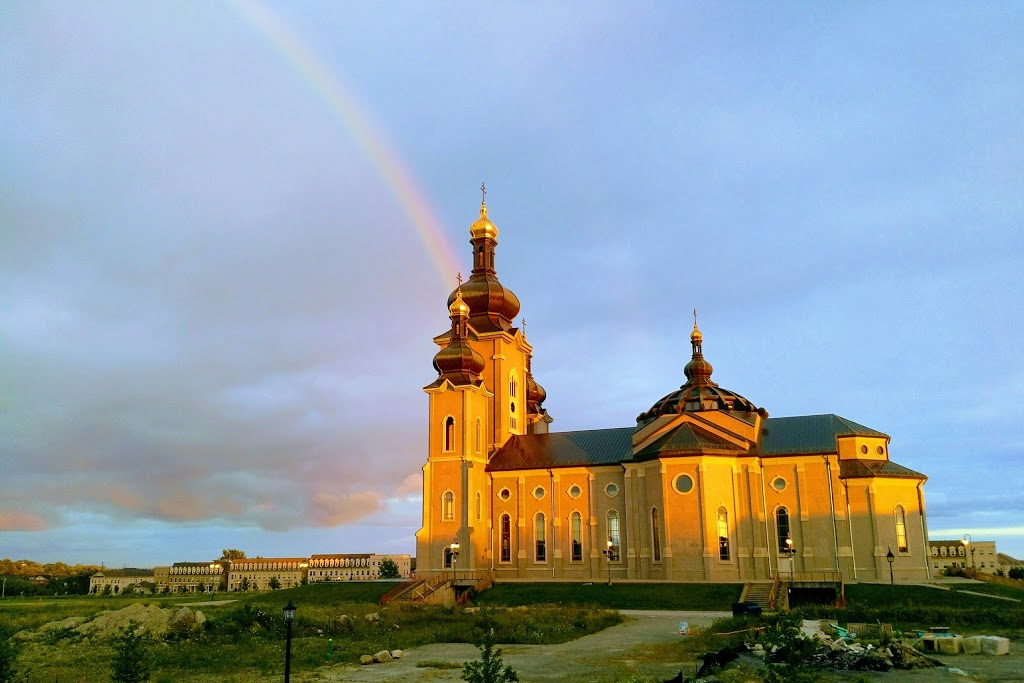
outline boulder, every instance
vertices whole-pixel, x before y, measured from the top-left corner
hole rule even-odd
[[[479,612],[480,608],[478,607],[467,607],[462,610],[466,614],[475,614]]]
[[[359,660],[361,665],[368,665],[374,663],[374,659],[372,655],[365,654],[360,656]]]
[[[372,658],[375,663],[384,663],[388,662],[392,660],[392,656],[388,650],[383,650],[374,654]]]
[[[990,655],[1005,655],[1009,654],[1009,641],[1007,638],[992,636],[985,636],[981,643],[981,650],[983,654]]]
[[[365,615],[365,620],[370,623],[377,623],[380,619],[379,613],[376,612]]]
[[[404,657],[404,650],[397,649],[390,652],[392,659],[400,659]]]
[[[182,607],[173,613],[168,622],[169,628],[175,632],[185,634],[195,629],[197,623],[197,619],[194,613],[187,607]]]

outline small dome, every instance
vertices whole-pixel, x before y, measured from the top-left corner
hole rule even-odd
[[[482,202],[479,217],[470,227],[470,231],[471,239],[488,238],[496,241],[498,234],[498,228],[488,219],[486,203]]]
[[[702,341],[703,336],[698,327],[696,321],[695,321],[693,329],[690,336],[691,342],[696,343]]]
[[[543,403],[547,396],[546,391],[539,383],[534,380],[532,374],[527,376],[527,398],[528,404],[536,404],[538,408]]]
[[[449,308],[450,316],[467,317],[470,315],[470,309],[461,296],[461,287],[457,289],[455,299],[450,303]]]
[[[457,384],[478,379],[485,366],[485,362],[483,356],[461,340],[453,340],[448,346],[438,351],[433,360],[433,366],[441,376],[451,379]]]

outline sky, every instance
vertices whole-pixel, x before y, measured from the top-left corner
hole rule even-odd
[[[1024,358],[1020,352],[1024,299],[1024,49],[1024,6],[1017,3],[420,2],[352,3],[264,0],[149,2],[11,0],[0,9],[0,557],[135,567],[212,559],[228,546],[268,557],[337,552],[414,553],[420,513],[433,337],[448,329],[446,296],[471,265],[468,226],[477,216],[483,180],[491,219],[500,228],[497,275],[520,298],[554,430],[622,427],[683,382],[695,307],[716,381],[778,416],[833,413],[888,433],[892,460],[928,475],[925,491],[931,537],[995,540],[1000,551],[1024,558]]]

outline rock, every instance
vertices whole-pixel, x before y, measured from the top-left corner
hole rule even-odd
[[[195,614],[196,627],[200,627],[207,622],[207,618],[202,612],[197,610]]]
[[[992,636],[985,636],[981,642],[981,650],[983,654],[990,655],[1009,655],[1009,641],[1007,638]]]
[[[390,652],[392,659],[400,659],[404,657],[404,650],[397,649]]]
[[[380,619],[379,613],[376,612],[365,615],[365,620],[370,623],[377,623]]]
[[[368,665],[374,663],[374,659],[372,655],[365,654],[360,656],[359,660],[361,665]]]
[[[475,614],[479,612],[481,608],[477,607],[467,607],[462,610],[466,614]]]
[[[193,612],[187,607],[182,607],[174,612],[170,618],[168,624],[169,629],[182,634],[186,634],[195,629],[197,620]]]
[[[977,654],[981,653],[983,636],[972,636],[964,638],[962,644],[964,654]]]
[[[372,658],[375,663],[384,663],[388,662],[392,660],[392,656],[388,650],[383,650],[374,654]]]

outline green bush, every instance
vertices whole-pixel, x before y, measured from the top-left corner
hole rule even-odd
[[[134,622],[121,629],[113,641],[114,657],[111,668],[111,683],[141,683],[150,679],[150,668],[147,649],[148,640],[144,632],[137,632],[137,627]]]
[[[494,650],[494,631],[485,620],[483,627],[482,634],[477,646],[481,651],[480,659],[465,663],[463,667],[462,679],[468,683],[518,683],[519,678],[511,666],[505,666],[502,660],[500,649]]]

